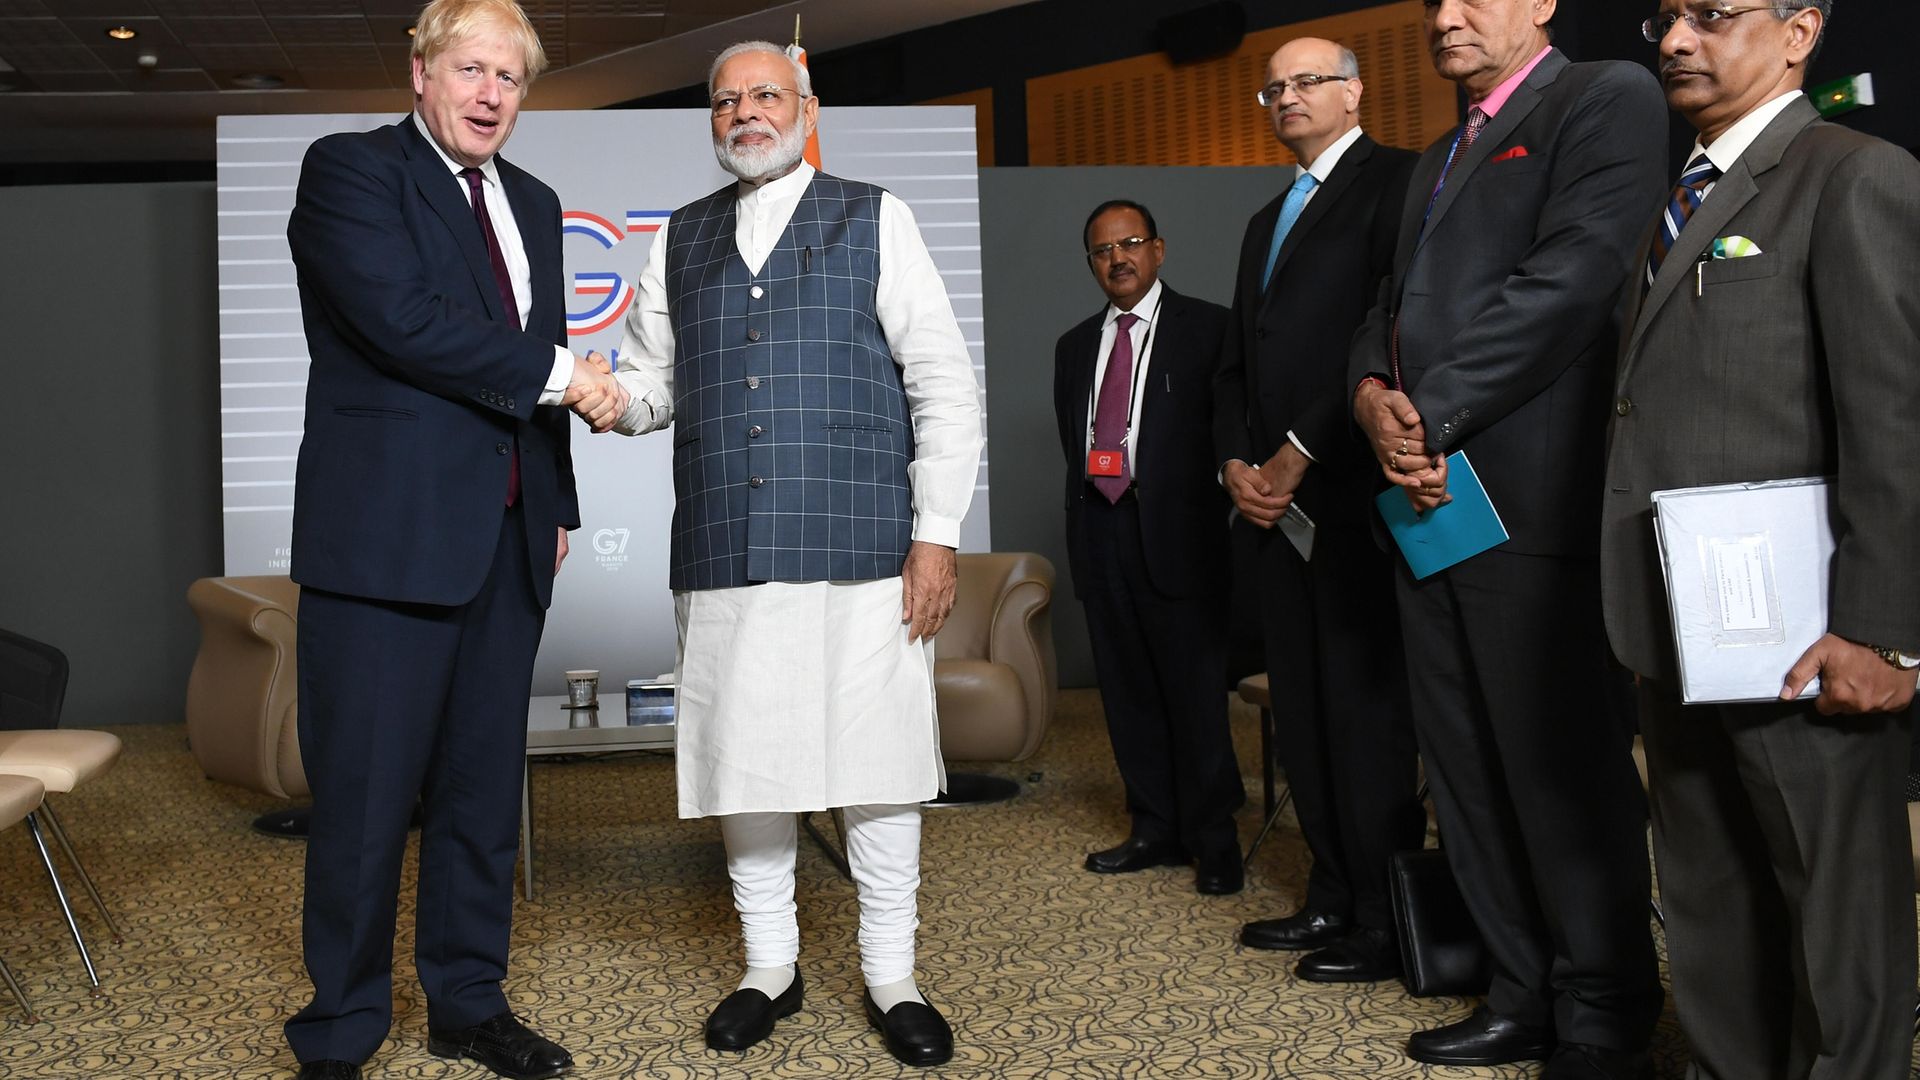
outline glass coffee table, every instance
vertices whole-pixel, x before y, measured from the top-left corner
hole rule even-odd
[[[522,831],[523,896],[530,901],[533,897],[534,865],[533,821],[530,792],[531,759],[537,756],[604,753],[639,750],[673,750],[675,746],[675,725],[670,721],[662,723],[629,724],[624,694],[603,697],[601,707],[585,714],[565,707],[565,695],[530,697],[522,792]]]

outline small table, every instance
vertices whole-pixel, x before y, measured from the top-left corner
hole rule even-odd
[[[522,815],[523,896],[530,901],[533,896],[534,856],[530,785],[531,759],[536,756],[617,752],[636,750],[674,750],[676,726],[672,722],[630,726],[626,721],[625,692],[602,700],[594,726],[573,726],[575,710],[566,709],[564,695],[530,697],[527,727],[526,760],[523,766]]]

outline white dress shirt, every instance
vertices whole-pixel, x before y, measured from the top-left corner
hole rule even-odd
[[[973,496],[982,441],[978,388],[971,359],[944,287],[908,207],[890,193],[884,193],[879,214],[880,269],[877,287],[877,316],[901,376],[916,446],[908,471],[914,516],[913,539],[957,548],[962,522]],[[664,279],[671,222],[659,230],[627,316],[617,376],[633,400],[614,428],[626,434],[642,434],[671,422],[676,349]],[[804,162],[793,172],[758,186],[738,185],[736,246],[749,271],[758,273],[785,230],[816,170]]]
[[[1723,176],[1731,170],[1745,151],[1773,120],[1797,98],[1802,96],[1802,90],[1794,89],[1781,94],[1755,107],[1726,130],[1709,146],[1703,146],[1697,139],[1687,158],[1689,164],[1703,152]],[[1704,187],[1702,195],[1703,202],[1717,185],[1717,180]]]
[[[1133,354],[1133,385],[1127,442],[1129,469],[1134,469],[1139,459],[1142,426],[1153,345],[1151,330],[1159,316],[1163,290],[1161,282],[1157,279],[1129,311],[1139,318],[1129,330]],[[1098,399],[1117,332],[1117,319],[1124,311],[1110,302],[1105,311],[1087,414],[1086,449],[1090,451],[1093,445],[1093,423],[1098,404]]]
[[[478,167],[482,175],[482,193],[490,221],[501,249],[515,297],[519,324],[524,328],[530,315],[531,299],[530,268],[523,241],[509,199],[504,191],[494,158],[490,157]],[[566,349],[555,345],[555,361],[538,401],[542,405],[558,405],[572,377],[574,356]],[[461,174],[466,167],[453,160],[436,141],[420,115],[415,111],[413,118],[416,127],[453,175],[462,202],[471,206],[471,194],[466,180]]]

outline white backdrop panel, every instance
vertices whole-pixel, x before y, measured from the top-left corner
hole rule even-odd
[[[285,232],[302,157],[310,142],[332,132],[368,129],[395,121],[390,115],[222,116],[218,126],[218,222],[223,506],[226,574],[288,572],[295,459],[300,444],[308,357]],[[722,186],[730,179],[715,162],[704,110],[523,112],[504,155],[557,190],[564,212],[570,347],[612,354],[619,343],[622,315],[659,225],[671,210]],[[666,576],[672,493],[669,437],[594,436],[577,424],[572,444],[584,522],[557,587],[534,677],[536,693],[562,693],[562,669],[601,668],[603,689],[672,669],[676,640]],[[985,396],[978,182],[972,107],[823,108],[819,127],[826,171],[886,186],[911,207],[948,289]],[[989,550],[987,463],[983,454],[974,501],[962,531],[962,550]]]

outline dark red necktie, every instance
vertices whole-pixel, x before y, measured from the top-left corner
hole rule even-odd
[[[1110,502],[1117,503],[1131,483],[1131,469],[1126,446],[1129,441],[1131,396],[1134,383],[1133,346],[1130,329],[1140,319],[1132,313],[1122,313],[1116,319],[1116,332],[1098,393],[1093,430],[1094,449],[1123,450],[1121,472],[1119,476],[1098,476],[1092,479],[1095,486]]]
[[[518,304],[502,249],[490,219],[483,193],[483,174],[479,168],[462,169],[460,175],[466,180],[475,217],[485,239],[491,267],[506,316],[506,321],[517,331],[522,329],[518,309]],[[510,460],[510,469],[505,504],[511,506],[517,502],[520,490],[519,454],[516,435]]]

